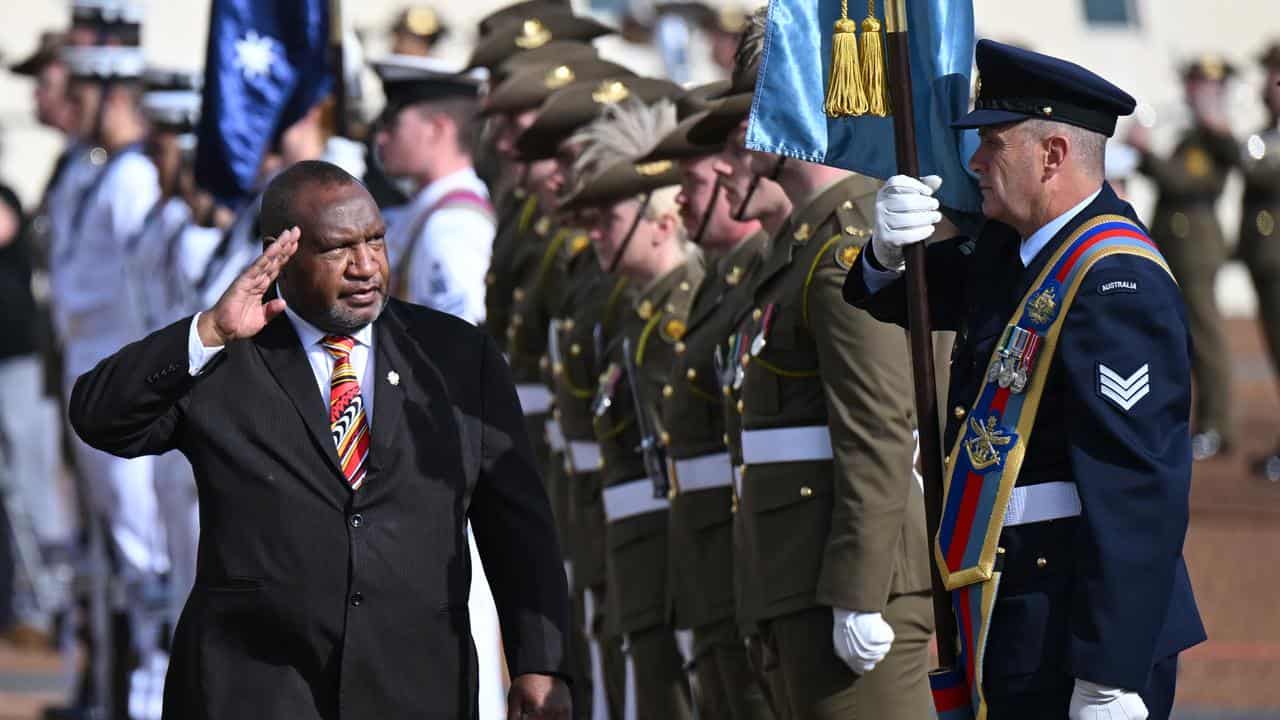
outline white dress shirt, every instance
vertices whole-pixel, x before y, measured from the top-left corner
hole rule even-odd
[[[1101,187],[1078,204],[1052,220],[1021,242],[1019,252],[1021,261],[1024,267],[1029,267],[1039,252],[1074,218],[1097,199],[1101,192]],[[873,267],[864,261],[863,277],[869,291],[873,294],[884,288],[903,273],[901,271],[881,270]]]
[[[286,307],[285,314],[293,325],[311,367],[325,408],[329,408],[331,379],[335,362],[320,342],[327,334],[300,317],[291,308]],[[375,379],[372,375],[374,369],[372,359],[374,338],[373,327],[371,323],[351,335],[356,341],[350,353],[350,361],[359,380],[366,420],[371,428],[374,415],[374,397]],[[197,324],[201,313],[197,313],[192,320],[188,341],[189,371],[192,376],[198,375],[211,359],[223,350],[225,346],[208,347],[203,345],[197,330]]]
[[[422,216],[451,191],[466,190],[488,199],[488,189],[470,166],[433,181],[419,192],[388,233],[388,243],[392,267],[398,267],[416,238],[408,274],[407,298],[412,302],[455,315],[476,324],[485,318],[485,276],[488,271],[496,227],[492,217],[469,206],[447,207],[435,210],[423,224]]]

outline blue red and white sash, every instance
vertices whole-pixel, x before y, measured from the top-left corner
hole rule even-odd
[[[1144,257],[1169,272],[1167,264],[1145,232],[1131,220],[1117,215],[1104,215],[1085,223],[1057,250],[1021,302],[990,359],[985,380],[948,457],[942,513],[934,555],[946,588],[950,589],[960,637],[960,666],[931,676],[939,718],[986,718],[986,708],[981,688],[983,654],[999,581],[999,539],[1007,506],[1019,474],[1064,320],[1084,278],[1095,263],[1110,255],[1124,254]]]

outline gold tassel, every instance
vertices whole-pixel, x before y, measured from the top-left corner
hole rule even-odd
[[[861,69],[863,76],[863,85],[867,99],[869,114],[881,117],[888,116],[891,111],[886,76],[886,68],[882,30],[882,25],[875,15],[875,0],[868,0],[868,16],[862,21]]]
[[[862,86],[856,35],[857,23],[848,18],[847,0],[842,0],[842,19],[835,21],[832,48],[832,63],[824,108],[827,115],[831,117],[858,116],[865,114],[868,108],[868,102]]]

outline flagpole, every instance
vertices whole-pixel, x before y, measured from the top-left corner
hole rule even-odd
[[[334,83],[333,87],[335,128],[337,136],[351,138],[348,95],[346,84],[346,75],[344,45],[346,19],[343,13],[343,0],[329,0],[329,20],[330,35],[329,39],[331,63],[334,75]]]
[[[926,276],[925,244],[917,243],[904,248],[909,333],[923,478],[939,665],[943,668],[954,667],[956,659],[956,633],[949,592],[943,584],[936,563],[932,562],[941,513],[943,490],[943,470],[936,387]],[[916,139],[906,7],[907,0],[885,0],[887,68],[894,128],[898,173],[919,178],[920,171]]]

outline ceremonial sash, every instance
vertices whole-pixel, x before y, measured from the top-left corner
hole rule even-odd
[[[997,546],[1007,506],[1018,477],[1064,320],[1084,277],[1095,263],[1112,254],[1143,256],[1169,273],[1166,263],[1144,231],[1132,221],[1119,215],[1104,215],[1085,223],[1056,251],[1020,303],[990,359],[985,380],[948,457],[942,511],[934,558],[947,589],[951,590],[960,643],[959,667],[931,676],[938,716],[947,720],[969,717],[986,720],[981,673],[986,637],[998,587],[1001,550]]]

